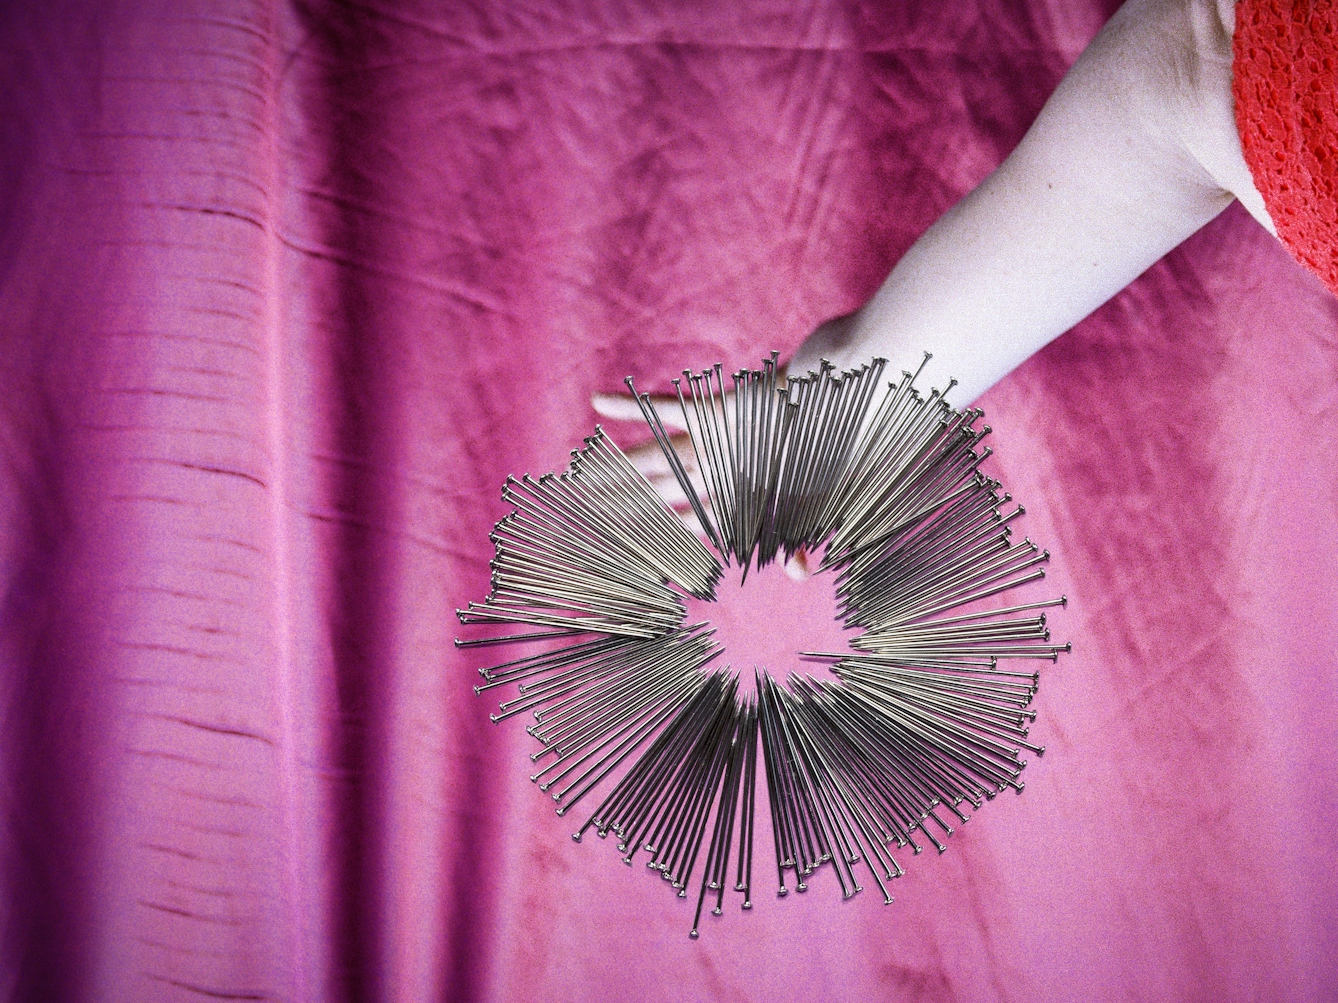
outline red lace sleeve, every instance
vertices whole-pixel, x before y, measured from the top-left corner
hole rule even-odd
[[[1241,0],[1237,8],[1234,39],[1233,88],[1236,118],[1245,159],[1283,243],[1299,261],[1317,273],[1330,290],[1338,294],[1338,197],[1334,190],[1338,170],[1338,103],[1335,99],[1335,67],[1338,63],[1338,15],[1332,0],[1286,2],[1282,0]]]

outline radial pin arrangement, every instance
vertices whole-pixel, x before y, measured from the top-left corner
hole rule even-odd
[[[751,909],[759,763],[763,774],[779,896],[806,891],[811,875],[830,865],[845,899],[871,879],[889,905],[905,851],[938,850],[984,801],[1009,788],[1022,792],[1023,752],[1042,755],[1045,747],[1028,741],[1040,673],[1022,668],[1026,660],[1054,661],[1071,646],[1052,643],[1045,610],[1066,598],[1007,604],[1003,594],[1044,577],[1049,552],[1013,536],[1013,523],[1025,511],[978,469],[989,453],[981,410],[954,410],[938,389],[923,395],[914,385],[921,369],[884,382],[885,359],[839,373],[824,361],[819,372],[782,378],[774,352],[760,369],[735,372],[726,385],[720,364],[673,381],[687,441],[681,453],[651,398],[626,380],[707,541],[687,527],[598,425],[563,473],[507,479],[501,496],[514,509],[494,527],[490,594],[457,613],[463,625],[503,625],[504,633],[455,640],[460,648],[519,645],[527,654],[481,669],[476,693],[505,687],[493,722],[525,714],[538,747],[530,780],[553,798],[562,817],[597,790],[572,838],[610,837],[627,865],[642,861],[684,899],[696,892],[690,937],[698,937],[704,907],[721,916],[728,884]],[[822,554],[819,571],[833,578],[839,621],[857,631],[845,652],[804,651],[799,656],[829,663],[833,679],[790,672],[783,682],[755,667],[747,693],[729,667],[711,666],[724,653],[708,623],[687,624],[686,596],[711,601],[726,566],[759,567],[802,551]]]

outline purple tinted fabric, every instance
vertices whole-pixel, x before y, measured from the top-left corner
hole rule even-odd
[[[689,942],[687,905],[594,839],[578,846],[529,782],[522,727],[493,727],[470,688],[488,652],[456,653],[453,609],[483,595],[502,478],[559,467],[596,421],[587,400],[632,373],[653,389],[685,365],[752,363],[773,347],[787,356],[816,322],[858,305],[920,231],[1002,159],[1110,10],[1107,4],[573,3],[69,3],[6,3],[0,29],[0,998],[23,1000],[1048,999],[1332,999],[1338,944],[1336,843],[1338,304],[1244,213],[1234,208],[985,397],[1001,477],[1028,508],[1025,531],[1055,551],[1049,584],[1072,604],[1054,623],[1076,650],[1043,678],[1035,730],[1050,751],[1026,770],[1027,792],[989,803],[937,859],[914,858],[886,909],[872,891],[842,904],[829,877],[779,903],[768,890],[769,846],[759,835],[755,911],[729,914]],[[809,644],[772,585],[745,594],[742,618],[771,622],[780,652]]]

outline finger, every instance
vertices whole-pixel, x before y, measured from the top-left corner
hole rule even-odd
[[[686,528],[705,544],[709,545],[710,541],[700,521],[692,510],[690,509],[682,514],[681,518]]]
[[[590,400],[595,411],[603,417],[612,420],[632,422],[644,422],[644,417],[640,408],[635,399],[629,394],[612,394],[594,393]]]
[[[666,456],[656,440],[651,439],[624,451],[624,455],[637,470],[648,479],[659,476],[672,476],[673,470]],[[687,434],[679,434],[671,437],[670,441],[689,476],[694,478],[698,470],[695,451]]]
[[[659,496],[670,506],[688,529],[704,542],[709,542],[708,536],[677,479],[672,477],[650,479],[651,485]],[[699,491],[699,497],[703,506],[708,512],[711,508],[709,498]]]
[[[591,396],[592,407],[600,415],[611,420],[634,422],[641,422],[645,420],[642,411],[635,398],[628,394],[619,395],[596,393]],[[672,431],[686,431],[686,426],[683,419],[682,409],[676,396],[668,395],[651,395],[650,400],[665,428]]]
[[[785,565],[785,571],[790,578],[797,581],[805,580],[812,575],[814,570],[813,559],[806,549],[800,548]]]
[[[658,494],[676,507],[689,504],[682,484],[672,472],[665,470],[645,477]],[[709,495],[702,477],[694,465],[687,468],[688,480],[694,495],[709,507]]]
[[[648,478],[649,482],[661,499],[677,511],[682,512],[690,507],[689,499],[676,478],[669,476]]]

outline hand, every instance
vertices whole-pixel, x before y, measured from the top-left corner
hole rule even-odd
[[[784,368],[799,373],[818,372],[823,360],[830,362],[839,370],[847,369],[867,361],[876,352],[865,352],[863,346],[855,343],[853,337],[855,325],[860,312],[856,311],[829,319],[821,324],[802,342]]]
[[[692,510],[689,501],[656,440],[652,438],[624,451],[629,460],[668,504],[683,516],[685,523],[699,536],[705,537],[705,532]],[[652,395],[651,400],[686,470],[699,499],[709,508],[709,500],[677,397],[669,395]],[[618,394],[595,393],[591,399],[593,409],[603,418],[645,427],[646,423],[640,407],[630,393]]]
[[[658,443],[652,438],[624,451],[629,460],[659,494],[680,516],[688,527],[700,538],[707,540],[707,534],[693,511],[689,500]],[[701,504],[709,511],[710,501],[679,401],[676,395],[651,395],[651,400]],[[599,415],[610,420],[645,425],[645,420],[637,401],[629,394],[593,394],[592,406]],[[812,574],[818,563],[802,548],[785,565],[786,573],[800,581]],[[726,407],[732,406],[732,394],[726,394]],[[783,371],[777,381],[784,382]]]

